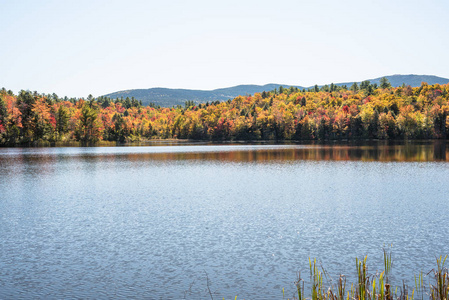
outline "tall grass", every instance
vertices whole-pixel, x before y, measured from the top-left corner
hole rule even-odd
[[[403,282],[401,286],[397,286],[393,287],[389,277],[393,266],[391,250],[383,249],[384,261],[384,269],[379,273],[369,274],[367,264],[367,255],[362,259],[356,259],[357,282],[353,283],[347,288],[346,276],[341,274],[335,284],[328,279],[328,275],[323,267],[314,259],[309,258],[310,286],[309,294],[306,297],[305,282],[301,277],[300,271],[296,283],[296,295],[286,300],[397,300],[449,300],[449,272],[445,264],[447,257],[440,256],[436,261],[437,267],[426,274],[420,272],[415,278],[415,287],[411,290]],[[282,294],[284,300],[285,298],[285,292],[282,288]]]
[[[356,258],[357,281],[348,287],[345,276],[341,274],[335,283],[328,279],[328,276],[324,268],[314,259],[309,258],[310,284],[310,290],[306,298],[305,293],[305,282],[299,273],[298,279],[295,283],[296,287],[296,295],[290,299],[305,300],[412,300],[416,299],[421,300],[427,299],[432,300],[449,300],[449,274],[448,269],[445,265],[447,256],[436,258],[437,267],[426,274],[420,272],[415,278],[415,287],[411,290],[404,282],[399,286],[393,286],[390,280],[390,276],[393,264],[392,259],[391,250],[384,249],[384,270],[372,274],[368,272],[367,261],[367,255],[362,259]]]
[[[441,255],[437,260],[437,268],[434,272],[434,284],[431,284],[431,290],[430,295],[432,300],[447,300],[449,297],[449,280],[448,269],[444,267],[445,262],[448,256],[443,257]]]

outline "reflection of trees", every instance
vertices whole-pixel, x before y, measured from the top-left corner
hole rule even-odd
[[[57,156],[52,154],[38,153],[27,153],[27,149],[17,149],[17,153],[11,154],[6,153],[6,155],[0,155],[0,172],[6,176],[14,174],[20,174],[24,176],[30,175],[39,177],[45,175],[53,173],[56,171],[57,161]]]
[[[447,154],[446,156],[447,150],[447,145],[446,141],[436,141],[433,145],[434,160],[446,160]]]
[[[216,161],[227,162],[254,162],[267,163],[285,161],[315,160],[320,161],[324,160],[337,161],[421,161],[446,160],[447,154],[446,142],[441,141],[428,144],[419,145],[419,144],[392,145],[384,144],[359,146],[357,145],[325,145],[291,146],[274,148],[253,149],[241,150],[237,148],[220,151],[219,147],[212,149],[216,151],[205,151],[203,150],[196,152],[189,150],[185,152],[173,152],[149,153],[115,154],[97,156],[91,158],[83,155],[83,159],[113,160],[122,159],[136,161],[168,161],[191,160]]]
[[[392,161],[400,162],[405,161],[446,161],[448,148],[446,141],[437,141],[423,144],[409,143],[397,145],[380,142],[370,145],[295,145],[261,148],[253,148],[249,146],[242,149],[235,147],[216,147],[212,146],[208,149],[202,148],[186,148],[186,151],[180,151],[179,147],[166,147],[162,152],[145,152],[151,148],[144,147],[145,151],[137,151],[130,153],[103,152],[100,147],[95,153],[86,152],[80,155],[62,154],[57,155],[43,151],[38,154],[30,154],[23,151],[13,155],[0,155],[0,165],[4,174],[22,173],[26,170],[32,170],[33,175],[44,175],[55,171],[59,162],[66,160],[72,160],[89,162],[89,166],[94,166],[98,162],[134,161],[138,163],[152,163],[196,160],[200,161],[223,162],[275,163],[284,162],[307,161]],[[151,150],[160,148],[155,146]]]

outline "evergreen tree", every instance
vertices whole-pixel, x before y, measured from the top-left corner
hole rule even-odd
[[[267,93],[264,91],[262,93],[262,98],[264,99],[268,97]]]
[[[389,81],[386,77],[382,77],[380,80],[380,87],[383,89],[391,88],[391,85]]]
[[[59,135],[60,136],[68,132],[68,122],[70,117],[69,116],[68,110],[64,105],[60,105],[60,106],[56,114],[57,120],[57,131]]]
[[[22,131],[21,136],[28,142],[32,141],[33,137],[33,128],[34,114],[32,110],[34,104],[35,104],[36,100],[32,93],[28,91],[21,90],[17,98],[17,104],[19,109],[21,113],[22,121]]]
[[[54,100],[56,102],[60,101],[59,100],[59,98],[57,94],[55,93],[53,93],[51,97],[53,101]]]
[[[99,140],[100,134],[100,125],[98,119],[98,114],[96,110],[85,104],[82,108],[79,123],[76,134],[79,140],[83,142],[95,142]]]
[[[366,80],[362,82],[361,81],[360,88],[362,90],[366,90],[368,89],[370,85],[370,81]]]
[[[292,85],[289,90],[289,94],[291,94],[295,92],[295,89]]]
[[[104,109],[105,108],[109,107],[111,102],[109,98],[106,98],[101,105]]]
[[[0,144],[5,143],[5,142],[8,138],[8,127],[6,123],[7,121],[8,114],[6,104],[4,100],[3,99],[3,95],[6,91],[2,91],[1,93],[0,91]]]
[[[2,95],[0,95],[0,125],[6,126],[5,125],[7,117],[7,107],[5,101],[3,99]]]
[[[131,108],[132,107],[132,103],[130,99],[128,98],[130,97],[126,97],[125,101],[123,102],[123,106],[127,109]]]

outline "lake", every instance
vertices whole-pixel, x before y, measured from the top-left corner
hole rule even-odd
[[[369,272],[373,273],[383,267],[383,248],[392,244],[393,262],[392,278],[401,286],[403,278],[411,284],[419,271],[429,271],[436,266],[434,257],[449,254],[449,149],[446,142],[421,142],[346,144],[264,144],[152,143],[147,146],[112,147],[0,148],[0,299],[36,298],[55,299],[69,298],[210,299],[209,289],[215,299],[281,299],[283,287],[287,298],[293,295],[299,270],[306,279],[309,271],[308,258],[317,258],[332,277],[342,273],[353,279],[355,274],[355,258],[367,256]]]

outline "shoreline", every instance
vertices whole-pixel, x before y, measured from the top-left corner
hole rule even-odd
[[[112,141],[83,142],[74,140],[68,141],[58,141],[54,142],[46,141],[37,141],[25,143],[21,143],[12,145],[0,144],[0,148],[17,148],[68,147],[116,147],[139,146],[156,146],[154,144],[168,144],[172,145],[195,144],[197,145],[202,144],[219,145],[242,144],[254,145],[261,144],[270,144],[274,145],[278,144],[297,145],[347,145],[363,146],[384,145],[390,145],[423,144],[432,144],[430,143],[444,144],[449,142],[447,139],[390,139],[386,140],[380,139],[344,139],[322,140],[208,140],[186,139],[148,139],[137,141],[124,142]]]

